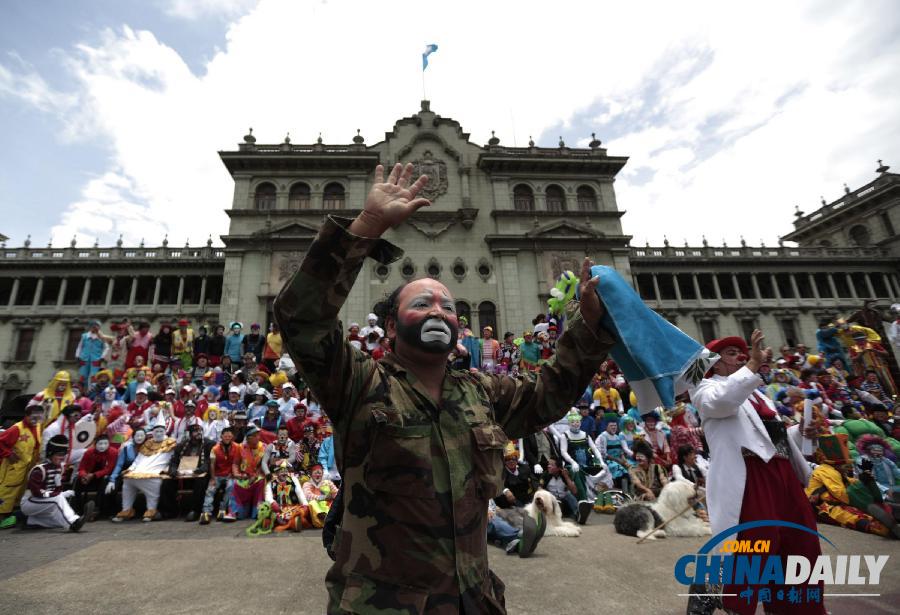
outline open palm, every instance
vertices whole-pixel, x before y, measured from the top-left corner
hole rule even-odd
[[[414,183],[409,184],[414,168],[411,162],[404,166],[397,162],[385,182],[384,177],[384,168],[381,164],[376,167],[373,185],[366,199],[364,211],[366,217],[386,229],[401,223],[421,207],[430,205],[430,200],[416,197],[429,180],[426,175],[420,176]]]

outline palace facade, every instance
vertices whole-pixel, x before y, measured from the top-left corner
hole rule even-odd
[[[375,165],[410,161],[431,179],[424,193],[434,203],[385,236],[406,251],[402,259],[387,266],[368,260],[340,316],[345,323],[362,322],[374,303],[405,280],[428,275],[445,282],[475,330],[490,323],[497,334],[507,330],[520,334],[545,307],[549,289],[562,270],[577,270],[585,254],[632,280],[647,304],[697,339],[748,334],[755,326],[765,329],[770,343],[813,343],[817,320],[857,310],[865,298],[878,298],[884,307],[900,296],[900,235],[900,177],[881,165],[873,181],[806,215],[796,212],[793,230],[783,237],[798,247],[774,246],[633,246],[623,230],[613,182],[628,158],[611,155],[595,137],[586,148],[569,148],[562,140],[556,148],[506,146],[493,136],[485,146],[474,144],[458,122],[435,114],[424,100],[418,113],[398,121],[382,141],[369,145],[359,133],[348,145],[282,143],[262,146],[250,132],[235,149],[218,153],[235,182],[228,234],[221,237],[224,247],[157,246],[69,247],[3,246],[0,255],[0,402],[43,388],[56,369],[76,369],[74,351],[89,319],[98,318],[107,332],[109,323],[125,317],[150,321],[154,332],[162,321],[189,318],[193,327],[233,321],[269,323],[274,296],[297,267],[327,214],[352,218],[361,211]]]

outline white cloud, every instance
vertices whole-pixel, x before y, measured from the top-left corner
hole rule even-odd
[[[194,20],[209,16],[216,16],[230,18],[244,14],[254,6],[258,0],[163,0],[163,8],[167,14],[184,19]]]
[[[59,115],[71,109],[77,100],[74,95],[56,91],[29,65],[16,54],[10,51],[7,55],[11,64],[15,64],[18,69],[11,69],[0,63],[0,95],[15,97],[42,111]]]
[[[79,234],[111,242],[121,232],[129,242],[140,239],[200,242],[226,232],[233,185],[215,152],[233,148],[251,124],[261,142],[279,142],[289,130],[295,143],[312,142],[321,130],[326,143],[348,143],[358,127],[369,143],[379,142],[397,119],[415,112],[422,94],[420,54],[424,42],[439,43],[427,73],[428,96],[436,113],[459,120],[475,143],[485,143],[493,129],[504,144],[523,144],[552,126],[574,126],[566,141],[583,145],[594,129],[611,154],[632,157],[616,186],[626,229],[640,240],[727,235],[733,243],[740,233],[772,242],[788,229],[794,202],[809,210],[819,193],[834,194],[844,180],[854,186],[869,180],[875,157],[900,162],[900,120],[894,106],[900,81],[895,42],[876,41],[871,34],[883,31],[879,10],[866,3],[846,3],[829,10],[790,3],[759,3],[739,9],[724,3],[574,3],[516,2],[514,13],[506,3],[458,2],[451,7],[417,4],[389,12],[374,2],[265,0],[255,3],[170,0],[166,9],[181,17],[240,16],[229,25],[226,46],[209,61],[202,76],[193,74],[178,53],[149,32],[123,28],[105,33],[98,44],[78,46],[66,64],[81,86],[70,100],[78,100],[79,114],[68,114],[68,131],[108,141],[113,154],[109,170],[90,181],[77,202],[70,204],[52,233],[58,238]],[[33,93],[16,95],[41,108],[55,98],[37,74],[25,79],[0,66],[0,89]]]

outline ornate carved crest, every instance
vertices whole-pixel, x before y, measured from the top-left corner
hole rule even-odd
[[[559,278],[563,271],[569,270],[574,272],[577,276],[580,272],[582,258],[567,252],[562,253],[551,253],[550,262],[550,270],[551,276],[550,284],[554,285]]]
[[[448,175],[447,166],[445,162],[441,160],[434,159],[432,153],[426,150],[423,158],[413,161],[414,168],[413,175],[413,181],[423,174],[428,176],[429,182],[419,195],[433,201],[447,192],[448,186]]]
[[[281,255],[278,267],[278,281],[283,282],[294,274],[299,268],[303,258],[303,253],[299,252],[291,252]]]

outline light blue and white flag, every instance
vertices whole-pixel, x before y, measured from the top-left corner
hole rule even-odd
[[[640,415],[648,414],[658,407],[673,408],[675,397],[696,385],[719,357],[691,338],[645,305],[641,298],[613,268],[593,265],[590,276],[600,276],[597,291],[607,309],[600,322],[617,342],[609,353],[624,374],[636,396]]]
[[[428,56],[438,50],[438,45],[434,44],[427,44],[424,52],[422,55],[423,72],[427,68],[428,64]]]

